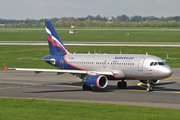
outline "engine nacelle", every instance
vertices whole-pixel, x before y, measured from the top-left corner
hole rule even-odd
[[[85,82],[87,86],[91,87],[92,88],[101,88],[99,89],[104,88],[107,86],[108,82],[108,80],[106,76],[102,75],[88,75],[86,78]]]
[[[153,85],[158,84],[160,80],[150,80],[150,84]],[[147,84],[147,80],[141,80],[139,81],[145,84]]]

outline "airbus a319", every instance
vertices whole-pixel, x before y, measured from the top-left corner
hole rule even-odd
[[[151,55],[133,54],[75,54],[69,53],[63,44],[54,27],[50,21],[46,21],[45,23],[48,42],[49,45],[50,55],[43,57],[43,59],[34,59],[26,58],[29,60],[37,60],[44,61],[49,64],[60,69],[44,69],[22,68],[8,68],[10,69],[26,71],[33,71],[37,73],[44,72],[56,72],[57,74],[68,73],[75,75],[82,79],[83,85],[83,90],[92,90],[93,88],[97,88],[101,89],[106,88],[109,80],[118,80],[117,87],[120,88],[126,88],[127,86],[126,80],[139,80],[147,85],[147,91],[152,91],[152,84],[157,84],[159,81],[169,77],[172,75],[172,69],[167,65],[165,61],[160,58],[156,56]]]

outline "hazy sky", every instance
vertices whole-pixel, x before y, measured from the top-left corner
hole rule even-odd
[[[107,17],[111,16],[116,17],[119,15],[123,15],[124,14],[130,16],[138,15],[145,16],[165,17],[172,16],[180,16],[180,0],[0,0],[0,18],[9,19],[24,19],[28,18],[33,19],[50,18],[55,17],[59,18],[64,17],[85,17],[88,15],[94,15],[92,16],[101,15],[102,17],[106,16]]]

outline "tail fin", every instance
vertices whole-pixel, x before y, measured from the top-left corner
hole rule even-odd
[[[51,22],[52,21],[46,21],[45,23],[47,35],[48,42],[49,46],[50,54],[53,55],[57,53],[64,54],[64,55],[68,53],[69,53],[65,48],[62,42],[55,29]]]

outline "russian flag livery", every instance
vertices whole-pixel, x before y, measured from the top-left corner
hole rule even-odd
[[[65,54],[69,53],[65,48],[61,40],[54,27],[50,21],[46,21],[45,23],[46,27],[46,30],[49,47],[50,53],[52,55],[57,54],[61,54],[65,55]]]

